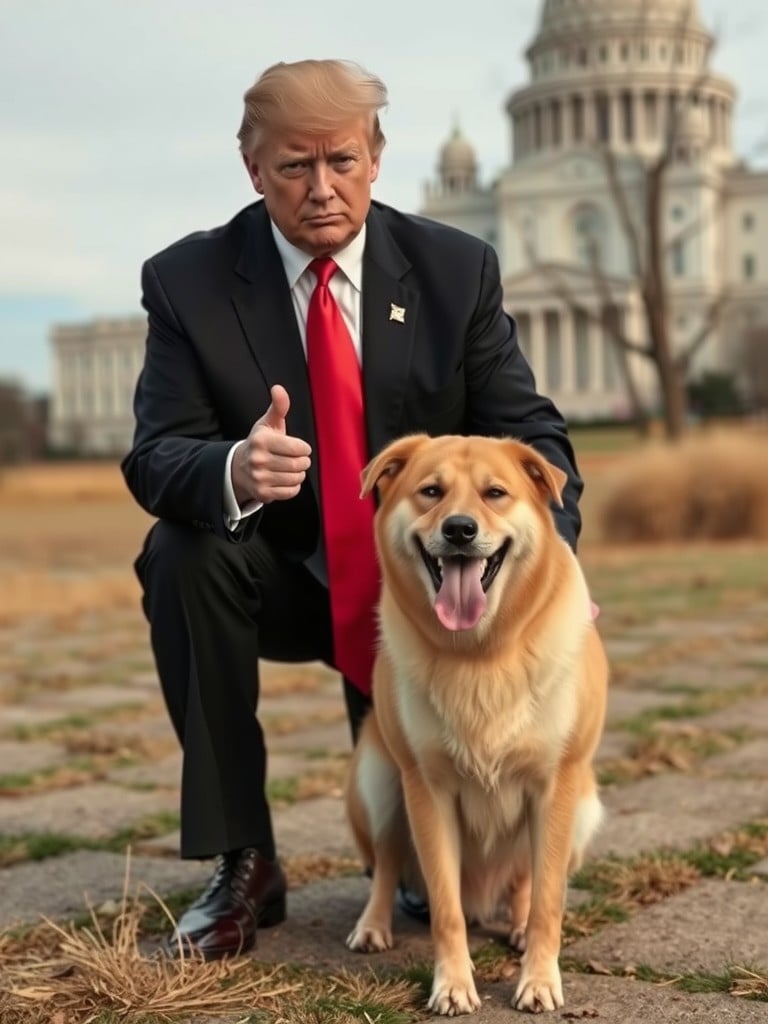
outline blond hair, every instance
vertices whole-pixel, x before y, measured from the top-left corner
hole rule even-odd
[[[366,116],[371,119],[371,151],[374,158],[379,156],[385,144],[385,137],[380,127],[378,111],[387,104],[387,90],[382,80],[354,62],[343,60],[305,60],[292,63],[281,62],[268,68],[244,94],[245,109],[238,134],[241,152],[247,156],[253,155],[267,129],[289,129],[308,134],[324,134],[335,130],[355,117]]]

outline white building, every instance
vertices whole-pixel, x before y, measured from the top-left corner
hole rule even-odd
[[[437,180],[426,188],[422,214],[481,236],[495,246],[501,265],[505,305],[518,321],[521,342],[541,386],[571,419],[621,415],[627,410],[624,388],[617,369],[615,344],[603,328],[605,316],[619,316],[631,341],[645,342],[637,279],[633,273],[629,247],[608,182],[606,148],[614,155],[617,177],[639,231],[644,232],[641,192],[647,163],[662,152],[671,111],[678,109],[673,160],[665,178],[664,225],[674,343],[682,348],[693,339],[714,302],[722,308],[721,320],[697,354],[693,370],[738,368],[740,343],[747,329],[768,321],[768,172],[751,170],[733,154],[731,135],[736,89],[709,66],[715,40],[700,20],[696,0],[544,0],[538,32],[526,52],[531,82],[510,95],[506,108],[511,123],[512,163],[488,186],[478,181],[475,152],[457,129],[440,152]],[[632,364],[645,399],[655,397],[654,377],[645,361]]]
[[[143,362],[146,338],[146,317],[137,316],[117,319],[97,319],[83,324],[54,326],[51,337],[54,371],[48,430],[49,445],[54,449],[98,455],[125,453],[130,446],[134,429],[133,398],[137,379]]]

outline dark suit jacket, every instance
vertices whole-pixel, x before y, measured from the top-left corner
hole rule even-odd
[[[288,285],[263,203],[258,201],[223,227],[189,236],[145,262],[142,275],[143,301],[149,320],[146,356],[135,397],[136,429],[133,448],[122,463],[126,480],[137,501],[153,516],[185,522],[238,542],[258,528],[292,559],[305,560],[317,547],[320,527],[316,460],[297,498],[267,505],[233,534],[224,526],[222,488],[227,453],[233,441],[244,438],[269,405],[271,385],[284,384],[292,400],[286,429],[316,448],[306,363]],[[363,371],[368,441],[371,456],[396,437],[410,432],[510,435],[528,442],[568,474],[564,511],[555,511],[559,532],[575,547],[580,525],[577,501],[582,488],[562,418],[550,401],[537,393],[532,374],[517,344],[514,323],[502,311],[499,266],[494,251],[482,241],[454,229],[373,203],[368,217],[363,269],[362,322]],[[404,322],[389,318],[392,304],[405,308]]]

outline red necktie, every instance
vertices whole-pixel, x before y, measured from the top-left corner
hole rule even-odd
[[[318,277],[307,313],[307,359],[319,456],[321,508],[327,562],[336,667],[364,694],[370,694],[376,642],[376,609],[380,587],[373,535],[374,498],[359,499],[361,472],[368,460],[360,365],[348,331],[328,284],[338,267],[330,257],[314,260],[308,268]]]

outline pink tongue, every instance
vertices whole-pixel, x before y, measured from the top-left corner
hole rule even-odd
[[[476,624],[486,608],[486,596],[481,587],[482,559],[453,558],[443,561],[443,580],[435,600],[434,609],[441,624],[447,629],[454,631],[472,629]]]

